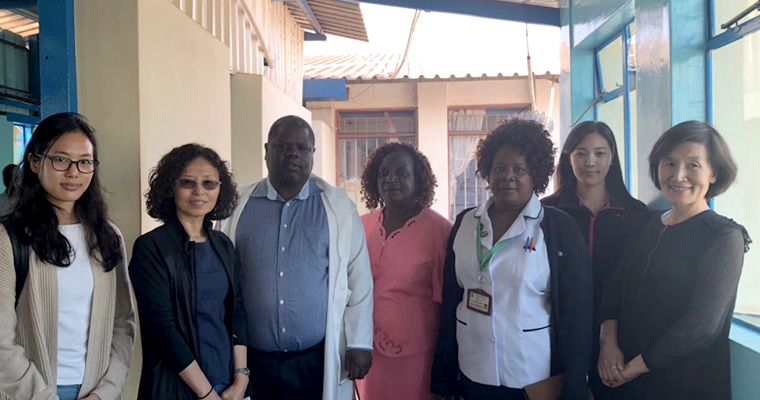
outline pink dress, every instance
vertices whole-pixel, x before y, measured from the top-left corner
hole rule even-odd
[[[410,400],[431,399],[430,388],[430,377],[436,342],[440,312],[446,245],[452,225],[450,221],[429,208],[425,208],[416,216],[411,218],[400,228],[387,237],[383,224],[383,210],[376,210],[361,217],[365,230],[374,281],[374,347],[372,368],[364,379],[356,382],[362,400]]]

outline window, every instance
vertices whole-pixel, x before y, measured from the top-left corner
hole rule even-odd
[[[448,113],[449,147],[449,184],[450,216],[452,220],[464,209],[482,204],[487,197],[486,182],[476,178],[476,166],[475,153],[479,140],[499,124],[508,115],[526,110],[529,107],[524,107],[481,109],[450,109]]]
[[[760,196],[760,177],[757,173],[757,152],[760,147],[760,52],[760,16],[756,10],[738,21],[738,25],[723,30],[720,26],[755,4],[755,0],[722,0],[713,2],[711,36],[708,42],[708,119],[726,140],[739,168],[737,179],[728,191],[715,199],[713,205],[716,211],[744,225],[755,242],[755,247],[745,255],[743,270],[736,303],[736,317],[760,326],[760,292],[756,289],[760,279],[760,253],[757,249],[757,243],[760,236],[760,206],[757,200]]]
[[[417,127],[416,111],[412,110],[394,110],[392,111],[370,111],[342,112],[338,113],[338,153],[337,180],[338,186],[345,189],[349,196],[357,205],[360,214],[367,212],[361,197],[361,178],[364,166],[369,155],[377,148],[389,142],[402,142],[416,145]]]
[[[14,163],[19,164],[23,159],[24,155],[24,151],[27,145],[31,138],[34,127],[28,124],[14,123],[13,126],[13,145]]]
[[[598,99],[594,107],[594,119],[608,124],[615,135],[620,159],[624,166],[623,171],[626,184],[630,192],[636,197],[638,190],[638,176],[632,171],[637,171],[636,146],[636,91],[635,80],[636,72],[635,43],[636,34],[635,24],[631,23],[595,51],[595,89]]]

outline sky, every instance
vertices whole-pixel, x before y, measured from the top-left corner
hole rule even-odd
[[[409,57],[422,65],[426,75],[430,69],[452,71],[458,76],[465,72],[493,75],[500,73],[507,75],[527,73],[526,48],[526,24],[499,20],[435,12],[422,12],[415,29]],[[404,54],[415,10],[361,3],[361,7],[370,43],[329,35],[326,41],[304,42],[304,56],[334,55]],[[539,25],[528,25],[528,31],[533,71],[538,75],[546,72],[559,73],[559,55],[560,35],[559,28]]]

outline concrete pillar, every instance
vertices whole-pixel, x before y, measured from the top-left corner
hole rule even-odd
[[[450,203],[448,186],[449,182],[448,151],[448,120],[447,97],[447,82],[420,82],[417,86],[418,112],[418,125],[419,129],[418,136],[419,150],[429,158],[433,172],[437,179],[437,186],[435,194],[435,198],[432,208],[442,215],[448,216],[450,212]]]

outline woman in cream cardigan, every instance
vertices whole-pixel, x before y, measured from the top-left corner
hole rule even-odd
[[[48,117],[39,124],[26,148],[17,181],[17,197],[9,218],[19,239],[29,247],[29,272],[16,304],[16,278],[13,249],[6,228],[0,228],[0,361],[0,398],[16,399],[105,400],[119,399],[129,368],[134,343],[135,327],[133,305],[125,266],[126,256],[123,238],[117,228],[109,223],[98,171],[98,154],[93,130],[81,115],[63,113]]]

